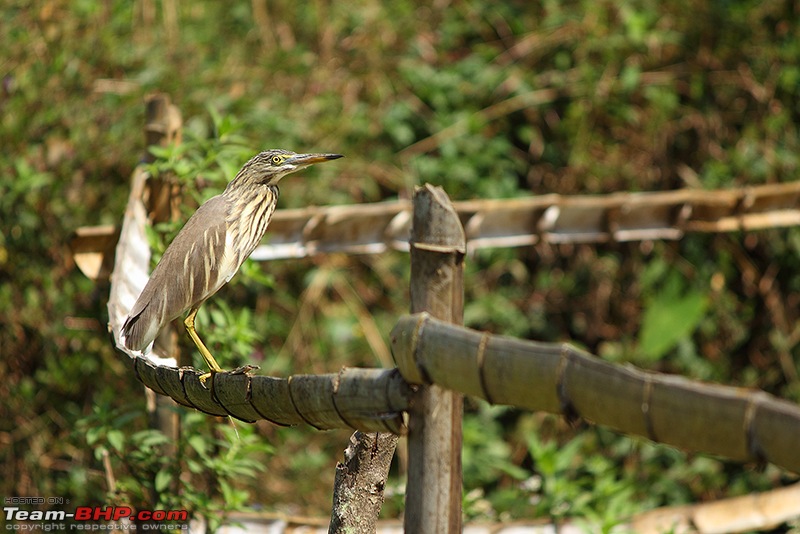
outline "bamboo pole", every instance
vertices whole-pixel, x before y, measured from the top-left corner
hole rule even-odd
[[[464,227],[469,250],[529,246],[540,242],[561,243],[595,243],[646,240],[679,240],[687,233],[718,233],[787,227],[800,225],[800,181],[723,190],[697,190],[689,189],[655,192],[565,196],[553,194],[511,199],[484,199],[452,203]],[[259,246],[250,257],[256,261],[304,257],[333,252],[356,254],[375,254],[390,250],[408,251],[411,220],[411,205],[407,200],[369,204],[316,207],[276,211],[271,222],[267,241]],[[117,229],[112,226],[79,228],[72,240],[75,262],[93,280],[106,276],[104,252]]]
[[[393,352],[399,371],[409,382],[418,382],[421,377],[444,388],[451,388],[496,404],[504,404],[578,417],[627,433],[641,436],[687,450],[713,454],[744,462],[769,462],[800,474],[800,406],[774,397],[762,391],[703,383],[678,376],[643,371],[630,366],[607,362],[567,344],[540,343],[478,332],[438,320],[425,313],[403,317],[392,332]]]
[[[215,375],[214,383],[208,388],[200,382],[201,372],[196,369],[157,365],[145,358],[136,356],[132,361],[137,378],[158,394],[170,397],[180,404],[214,416],[230,416],[246,422],[265,420],[284,426],[307,424],[319,429],[350,428],[355,430],[387,432],[400,435],[406,432],[403,414],[409,407],[411,390],[396,370],[346,368],[335,374],[311,375],[294,375],[286,378],[252,375],[248,366]]]
[[[461,462],[463,398],[459,392],[446,390],[428,382],[424,368],[418,368],[420,386],[412,400],[409,416],[408,452],[409,464],[404,527],[406,532],[435,534],[460,532],[462,523],[461,510]],[[415,192],[410,248],[411,252],[411,313],[426,311],[444,321],[461,324],[463,320],[463,260],[466,252],[465,235],[458,216],[443,189],[426,185]]]

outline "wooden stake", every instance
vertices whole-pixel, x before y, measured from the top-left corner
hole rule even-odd
[[[423,533],[461,533],[461,499],[462,493],[461,462],[463,398],[461,394],[445,390],[435,385],[422,385],[414,397],[409,415],[409,466],[404,527],[406,532]],[[463,324],[463,262],[466,250],[464,230],[450,200],[442,189],[427,185],[415,191],[411,240],[411,313],[426,311],[436,318],[457,324]]]

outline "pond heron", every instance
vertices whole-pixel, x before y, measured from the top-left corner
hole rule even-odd
[[[273,149],[259,153],[246,163],[222,193],[208,200],[197,209],[165,251],[129,314],[121,330],[124,344],[130,350],[148,352],[162,327],[188,310],[188,314],[184,321],[187,331],[208,365],[210,372],[201,376],[202,382],[222,370],[196,332],[195,317],[201,305],[231,279],[262,239],[276,207],[279,195],[278,183],[283,177],[313,164],[341,158],[341,154],[298,154],[287,150]]]

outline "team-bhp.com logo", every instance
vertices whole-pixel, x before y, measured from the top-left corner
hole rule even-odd
[[[91,507],[77,507],[74,512],[67,512],[63,510],[27,510],[17,506],[7,506],[3,507],[7,530],[87,530],[98,530],[83,522],[114,522],[109,525],[103,525],[103,530],[113,530],[115,526],[121,530],[133,527],[130,522],[146,522],[157,523],[146,526],[153,529],[160,530],[165,527],[170,530],[184,528],[188,521],[188,512],[184,510],[134,510],[127,506]],[[30,523],[41,522],[38,528]],[[62,523],[69,522],[69,526]],[[159,526],[160,521],[165,524]]]

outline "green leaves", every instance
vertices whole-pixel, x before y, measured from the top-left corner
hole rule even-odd
[[[704,317],[710,301],[706,294],[688,286],[676,271],[668,275],[664,285],[653,295],[647,297],[648,302],[644,311],[637,349],[650,362],[659,360],[684,339],[695,331]]]
[[[183,437],[176,445],[146,428],[143,394],[107,337],[106,288],[76,273],[66,248],[72,231],[83,225],[118,224],[128,193],[128,178],[142,151],[142,96],[152,91],[168,92],[184,116],[183,144],[152,149],[154,174],[174,174],[198,203],[221,190],[252,154],[267,147],[342,152],[343,165],[324,166],[282,183],[281,208],[407,198],[418,182],[441,184],[453,199],[466,199],[743,185],[794,180],[800,168],[800,48],[796,23],[779,3],[746,2],[698,4],[625,0],[600,4],[557,2],[446,3],[372,2],[355,9],[347,3],[273,1],[259,20],[250,3],[181,2],[174,16],[152,21],[131,3],[44,1],[37,9],[1,8],[6,33],[0,96],[0,215],[0,352],[7,414],[0,430],[12,440],[0,452],[0,465],[9,473],[2,494],[66,495],[89,503],[107,500],[103,471],[108,458],[119,484],[114,498],[145,504],[150,494],[206,515],[244,505],[246,491],[272,506],[303,503],[302,513],[317,514],[330,504],[328,480],[346,438],[304,429],[238,428],[181,410]],[[607,357],[714,380],[759,387],[797,400],[800,386],[789,370],[798,357],[799,232],[795,229],[710,237],[689,235],[678,244],[541,245],[511,250],[480,251],[467,257],[465,319],[474,328],[550,341],[570,340]],[[665,452],[607,433],[580,432],[547,427],[519,430],[513,410],[478,410],[465,421],[467,513],[488,517],[570,516],[601,511],[603,522],[652,505],[703,499],[738,480],[737,492],[774,483],[770,476]],[[272,373],[329,372],[345,365],[375,365],[398,315],[407,311],[408,257],[392,253],[354,258],[336,255],[258,265],[249,261],[199,318],[202,337],[230,363],[254,359]],[[153,232],[158,251],[181,225],[164,223]],[[246,475],[271,457],[269,482],[254,484]],[[267,439],[293,454],[272,459]],[[178,447],[178,456],[158,454],[168,444]],[[550,95],[541,100],[519,98],[533,93]],[[195,207],[184,202],[186,218]]]
[[[140,411],[121,412],[111,409],[104,410],[96,409],[93,414],[80,420],[76,430],[85,436],[86,444],[93,448],[95,460],[103,465],[104,469],[111,469],[118,486],[116,491],[134,506],[156,508],[186,508],[193,514],[206,516],[211,522],[220,522],[228,511],[242,509],[249,497],[249,493],[241,481],[250,478],[263,469],[263,459],[273,453],[273,447],[257,435],[255,427],[250,425],[233,427],[230,421],[217,422],[203,414],[181,411],[179,438],[176,442],[159,430],[142,427],[143,419]],[[157,496],[157,503],[150,501],[153,495]]]
[[[220,359],[221,365],[225,366],[236,359],[235,365],[239,365],[249,357],[254,351],[254,343],[261,337],[254,329],[252,312],[245,306],[233,308],[223,299],[216,299],[201,307],[200,313],[203,326],[201,335],[213,352],[224,355]]]

